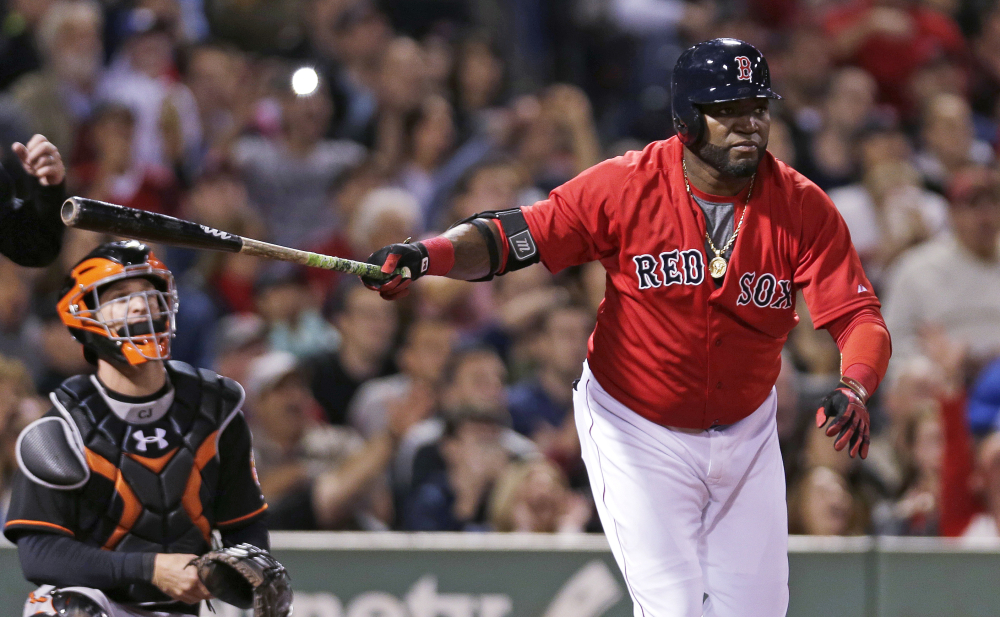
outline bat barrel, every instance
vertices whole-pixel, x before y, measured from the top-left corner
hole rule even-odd
[[[182,247],[230,252],[240,252],[244,240],[239,236],[192,222],[156,213],[148,212],[81,197],[71,197],[64,202],[60,214],[63,221],[67,226],[150,242]]]

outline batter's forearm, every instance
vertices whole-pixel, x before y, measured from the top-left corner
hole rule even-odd
[[[454,249],[455,261],[453,266],[446,276],[453,279],[464,280],[474,280],[491,275],[491,267],[490,250],[482,233],[473,225],[469,223],[464,223],[453,228],[444,233],[444,237],[450,240]],[[499,253],[502,241],[499,230],[495,222],[488,220],[484,220],[494,238],[495,245]]]

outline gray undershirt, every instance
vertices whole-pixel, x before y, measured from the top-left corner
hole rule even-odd
[[[716,247],[721,249],[731,237],[734,227],[735,202],[724,203],[707,201],[694,196],[695,201],[701,208],[705,216],[706,228]],[[705,245],[706,256],[710,262],[715,257],[715,253],[711,249],[706,238]],[[732,253],[732,245],[728,250],[723,253],[723,257],[728,261]]]

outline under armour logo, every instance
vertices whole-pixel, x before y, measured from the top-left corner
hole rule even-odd
[[[752,78],[751,64],[750,59],[746,56],[736,56],[735,60],[737,64],[738,71],[737,79],[740,80],[750,81]]]
[[[162,428],[155,428],[155,436],[148,437],[143,434],[142,430],[135,431],[132,435],[137,442],[136,449],[141,452],[146,452],[149,444],[156,444],[156,447],[161,450],[167,448],[168,443],[165,438],[166,434],[166,430]]]
[[[864,285],[860,284],[858,286],[857,293],[860,293],[868,291],[868,290]]]

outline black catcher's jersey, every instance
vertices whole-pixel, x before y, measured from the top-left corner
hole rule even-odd
[[[168,375],[175,391],[171,409],[155,422],[128,423],[113,413],[88,375],[69,378],[52,395],[55,408],[48,413],[71,420],[79,430],[90,475],[83,487],[71,491],[47,487],[30,480],[20,470],[16,473],[4,534],[15,543],[20,534],[41,531],[67,535],[87,544],[117,551],[186,553],[201,554],[209,550],[212,529],[234,529],[252,522],[267,509],[253,467],[250,432],[240,408],[244,395],[238,383],[203,369],[197,370],[185,363],[167,362]],[[122,602],[164,601],[169,599],[150,584],[105,591],[111,599]]]

